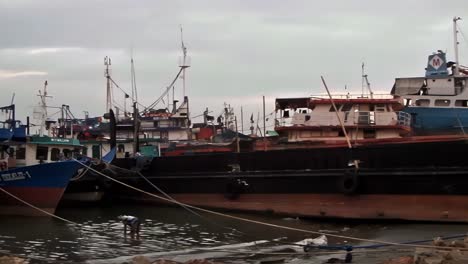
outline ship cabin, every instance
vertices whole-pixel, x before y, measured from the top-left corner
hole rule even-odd
[[[433,54],[428,57],[428,61],[425,77],[418,77],[396,78],[394,85],[391,91],[392,95],[403,98],[405,107],[411,107],[450,108],[468,108],[468,69],[462,66],[458,66],[453,62],[447,62],[445,53],[439,50],[438,52]]]
[[[8,168],[34,165],[36,164],[52,162],[69,159],[76,157],[80,154],[83,154],[83,147],[77,139],[72,139],[43,136],[28,136],[24,142],[19,141],[13,142],[5,142],[6,149],[0,153],[0,158],[1,162],[5,162]]]
[[[173,101],[173,107],[172,111],[165,109],[151,110],[145,113],[140,118],[140,131],[144,134],[145,138],[156,138],[165,143],[172,141],[188,141],[190,137],[190,130],[188,96],[184,96],[184,102],[177,108],[177,101]]]
[[[173,101],[173,107],[172,111],[165,109],[151,109],[144,112],[138,119],[139,123],[138,136],[138,144],[139,154],[150,157],[159,156],[161,152],[161,148],[166,149],[172,144],[179,142],[185,142],[189,140],[191,132],[189,118],[188,97],[185,97],[183,103],[177,107],[177,101]],[[88,152],[88,156],[99,159],[111,150],[109,141],[110,135],[110,123],[102,123],[96,128],[85,132],[78,137]],[[117,116],[116,133],[116,158],[123,158],[132,156],[138,151],[134,151],[135,123],[134,119],[129,117],[121,118]]]
[[[350,140],[370,140],[396,138],[400,138],[410,132],[410,122],[411,116],[403,112],[397,112],[403,108],[402,102],[398,99],[391,98],[373,99],[360,97],[352,98],[352,96],[347,95],[342,97],[333,99],[337,112],[329,98],[312,97],[300,98],[280,98],[276,99],[276,110],[275,129],[281,138],[287,139],[287,142],[304,142],[311,141],[326,142],[345,141],[346,137],[343,131],[343,126]]]

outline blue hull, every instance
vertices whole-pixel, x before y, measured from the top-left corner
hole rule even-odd
[[[48,163],[16,168],[5,171],[0,171],[0,187],[39,187],[62,188],[66,188],[70,179],[82,165],[74,161],[64,161],[60,162]]]
[[[0,214],[13,215],[46,215],[38,210],[28,206],[22,200],[50,213],[54,213],[57,206],[62,197],[66,187],[73,176],[82,165],[74,161],[64,161],[62,162],[49,163],[17,168],[0,172],[0,188],[15,196],[16,198],[13,197],[3,192],[0,192]],[[20,202],[17,198],[22,199]]]
[[[438,134],[461,134],[468,133],[468,109],[458,108],[445,108],[423,107],[406,107],[402,110],[412,115],[412,127],[414,132],[419,135]]]

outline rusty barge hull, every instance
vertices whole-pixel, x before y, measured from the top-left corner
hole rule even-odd
[[[209,209],[273,214],[297,217],[348,219],[363,219],[425,221],[450,222],[468,222],[468,196],[418,195],[358,195],[350,197],[339,194],[251,194],[242,195],[236,200],[227,200],[223,194],[201,194],[185,193],[170,195],[176,200],[182,203]],[[158,204],[174,204],[147,196],[135,196],[131,198],[137,201]]]
[[[295,216],[345,218],[362,219],[392,219],[436,221],[468,222],[468,150],[468,144],[463,140],[363,146],[349,150],[346,147],[278,150],[240,153],[222,153],[201,155],[155,158],[142,171],[143,175],[162,190],[181,202],[198,206],[221,209],[266,212]],[[119,175],[118,179],[133,186],[154,193],[158,192],[141,177]],[[116,184],[111,187],[111,194],[118,196],[124,195],[145,200],[149,198],[125,187]],[[125,168],[135,167],[135,159],[116,159],[115,165]],[[349,167],[350,160],[359,160],[359,168]]]

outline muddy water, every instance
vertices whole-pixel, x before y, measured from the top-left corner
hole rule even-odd
[[[301,248],[290,244],[315,236],[298,232],[251,224],[205,214],[199,216],[180,208],[157,207],[153,206],[116,205],[112,207],[100,208],[72,208],[60,209],[57,214],[81,225],[76,226],[49,218],[5,217],[0,218],[0,253],[13,254],[29,258],[32,263],[121,263],[136,255],[145,255],[151,259],[166,258],[181,261],[197,258],[211,258],[226,263],[258,263],[265,260],[277,261],[285,263],[322,263],[331,257],[344,258],[344,253],[340,252],[323,251],[304,253]],[[453,224],[375,223],[354,221],[346,222],[308,220],[244,214],[235,215],[280,225],[341,235],[396,242],[431,238],[436,236],[467,233],[468,225]],[[395,248],[383,248],[352,254],[356,263],[377,263],[392,256],[410,254],[406,250]],[[138,216],[142,221],[142,231],[139,239],[124,236],[122,224],[116,219],[119,214],[128,214]],[[343,245],[347,244],[358,245],[363,243],[328,236],[329,244]]]

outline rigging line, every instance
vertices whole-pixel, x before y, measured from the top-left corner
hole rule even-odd
[[[122,88],[110,77],[109,78],[114,85],[119,89],[126,95],[128,95],[128,93]],[[141,106],[146,108],[146,106],[138,102],[132,97],[131,99]]]
[[[184,68],[182,66],[176,76],[171,83],[166,89],[161,96],[148,107],[143,110],[142,112],[146,112],[148,109],[153,107],[157,105],[162,98],[167,94],[174,85],[175,83],[178,79]]]
[[[62,111],[60,110],[58,110],[58,111],[54,113],[49,115],[49,117],[51,117],[59,113],[60,112]]]
[[[468,47],[468,39],[466,38],[464,33],[461,28],[457,25],[458,33],[459,31],[461,35],[465,41],[464,40],[465,45],[467,45]]]
[[[218,212],[194,206],[179,202],[175,200],[171,200],[161,196],[148,192],[125,183],[104,174],[73,158],[73,160],[86,167],[90,167],[90,170],[112,181],[131,189],[136,191],[161,200],[172,203],[185,206],[189,208],[219,216],[250,223],[281,229],[300,232],[305,233],[319,235],[325,235],[331,237],[372,243],[389,245],[405,247],[418,247],[422,248],[443,249],[453,249],[453,247],[432,246],[428,245],[416,244],[409,244],[385,241],[380,240],[368,239],[339,235],[323,232],[316,231],[273,224],[250,219],[231,215]],[[468,250],[461,248],[458,250]]]
[[[117,103],[114,99],[113,101],[113,104],[119,108],[119,109],[124,110],[124,107],[121,107],[123,106],[119,104],[121,103]]]
[[[220,225],[215,222],[210,220],[189,208],[184,206],[185,205],[180,204],[180,206],[188,211],[193,214],[219,227],[221,227],[232,231],[233,232],[237,232],[243,234],[245,234],[244,233],[233,228],[228,227]],[[155,185],[145,177],[142,173],[137,171],[137,174],[140,176],[148,183],[158,191],[162,194],[169,199],[173,201],[177,201],[176,200],[161,189]]]
[[[70,116],[74,119],[76,119],[76,118],[73,114],[69,108],[67,108],[67,111]]]

